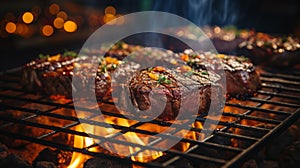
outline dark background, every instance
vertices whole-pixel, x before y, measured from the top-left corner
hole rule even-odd
[[[292,34],[300,38],[300,0],[218,0],[165,0],[161,1],[149,0],[129,0],[125,1],[115,0],[105,0],[101,1],[95,0],[89,0],[85,1],[73,0],[58,1],[48,0],[43,1],[33,0],[28,1],[20,0],[2,0],[0,3],[0,18],[1,22],[0,37],[1,64],[0,71],[2,71],[20,66],[37,57],[39,53],[48,54],[54,54],[63,52],[65,50],[74,50],[79,49],[91,33],[103,24],[100,22],[96,25],[91,26],[88,22],[91,11],[100,18],[104,15],[104,9],[108,6],[112,6],[116,8],[118,14],[125,14],[133,12],[148,10],[153,10],[169,12],[179,15],[190,20],[200,26],[207,25],[213,26],[217,25],[221,26],[234,25],[238,28],[245,29],[254,29],[258,31],[274,34]],[[61,30],[56,30],[52,36],[48,37],[42,36],[38,30],[44,24],[52,24],[53,17],[48,17],[42,12],[54,3],[60,4],[61,9],[69,14],[70,18],[80,16],[83,20],[75,33],[68,33]],[[38,31],[28,37],[21,36],[17,34],[8,34],[5,30],[5,25],[7,22],[4,17],[9,13],[13,13],[16,17],[15,21],[18,22],[22,13],[31,9],[34,6],[39,6],[42,10],[41,14],[38,19],[29,25],[34,27]]]

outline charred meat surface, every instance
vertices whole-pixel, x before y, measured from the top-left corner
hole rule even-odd
[[[72,95],[72,88],[76,93],[76,91],[87,92],[85,93],[95,92],[97,97],[103,97],[109,94],[110,88],[111,79],[107,72],[114,70],[121,61],[111,57],[107,57],[100,59],[97,57],[92,57],[84,56],[76,58],[64,55],[58,55],[46,58],[38,59],[27,64],[24,69],[23,74],[23,83],[27,90],[31,91],[35,91],[39,90],[49,95],[61,95],[71,99]],[[76,82],[77,86],[72,87],[72,79],[74,76],[78,77],[83,80]],[[91,69],[91,67],[99,64],[99,68]],[[87,89],[85,90],[76,90],[78,87]],[[75,68],[81,69],[79,71],[74,72]],[[95,81],[95,84],[91,84],[90,81]],[[90,87],[84,87],[86,86],[92,86]],[[91,80],[93,78],[96,80]]]
[[[74,57],[66,55],[61,55],[59,54],[55,56],[37,59],[25,65],[23,73],[23,79],[24,86],[27,90],[32,91],[43,91],[50,94],[56,94],[67,95],[71,94],[72,90],[65,89],[65,84],[70,84],[71,80],[71,76],[73,68],[73,65],[76,60]]]
[[[258,33],[247,40],[239,44],[239,54],[244,55],[252,59],[255,63],[259,64],[263,64],[275,66],[292,66],[298,64],[300,60],[300,40],[296,38],[291,36],[285,37],[277,36],[273,36],[263,33]]]
[[[122,42],[118,42],[105,53],[104,47],[96,50],[86,49],[83,52],[85,56],[78,57],[76,52],[66,52],[63,54],[59,54],[50,57],[49,55],[45,56],[41,55],[39,59],[34,60],[24,66],[22,83],[23,82],[25,88],[29,91],[40,91],[49,95],[61,95],[71,99],[72,95],[72,91],[77,92],[88,93],[95,92],[98,99],[102,99],[103,97],[110,96],[111,88],[111,77],[109,73],[115,70],[120,63],[122,63],[121,59],[127,56],[132,52],[141,48],[140,46],[130,45]],[[83,90],[76,89],[76,86],[72,86],[72,78],[75,76],[83,80],[76,83],[77,87],[87,89]],[[99,65],[99,67],[94,69],[90,67]],[[81,69],[74,74],[74,69]],[[95,84],[89,83],[95,80]]]
[[[252,30],[240,30],[233,26],[229,26],[225,27],[213,26],[215,27],[204,27],[203,30],[207,37],[211,39],[218,52],[225,53],[236,53],[237,48],[238,50],[238,45],[242,42],[246,40],[250,37],[254,35],[256,33]]]
[[[212,26],[204,26],[201,31],[198,30],[191,26],[182,26],[184,27],[174,28],[170,29],[169,32],[175,35],[190,41],[197,42],[195,41],[201,42],[205,41],[206,38],[210,40],[213,44],[215,48],[218,52],[229,54],[236,54],[239,44],[246,40],[255,34],[255,31],[246,29],[240,30],[233,26],[228,26],[222,27],[216,26],[210,27]],[[181,52],[185,50],[189,46],[185,46],[181,45],[177,42],[172,41],[170,46],[174,46],[173,48]]]
[[[247,96],[251,96],[255,94],[257,90],[261,88],[261,83],[259,79],[259,74],[255,70],[254,65],[250,62],[248,58],[244,57],[240,57],[222,54],[215,54],[211,52],[200,52],[198,53],[191,50],[186,50],[183,54],[180,55],[181,60],[187,63],[186,64],[190,66],[196,71],[203,70],[209,67],[215,68],[216,72],[221,71],[223,68],[225,72],[227,96],[232,97],[242,98]],[[214,66],[218,64],[221,66]]]
[[[219,79],[219,76],[215,74],[210,75],[206,72],[202,74],[201,72],[192,72],[190,68],[186,67],[179,67],[178,69],[168,70],[163,67],[157,66],[159,67],[148,68],[137,72],[131,79],[129,83],[129,88],[132,102],[135,107],[142,111],[145,110],[155,111],[157,107],[165,106],[163,110],[158,117],[159,119],[168,120],[173,120],[177,118],[180,110],[186,111],[184,115],[188,115],[189,111],[191,115],[195,110],[199,114],[206,114],[211,106],[216,112],[221,109],[220,105],[221,97],[220,93],[221,86],[216,83]],[[181,117],[188,117],[186,116],[178,116]]]

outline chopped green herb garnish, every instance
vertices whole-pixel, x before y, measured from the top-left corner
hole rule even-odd
[[[272,43],[268,42],[264,42],[264,47],[268,47],[272,46]]]
[[[107,72],[107,65],[103,65],[102,67],[101,65],[101,72]]]
[[[241,63],[249,60],[249,58],[242,56],[241,57],[237,57],[236,60]]]
[[[78,54],[76,52],[72,51],[65,51],[63,55],[64,56],[70,56],[75,58],[75,56],[76,58]]]
[[[194,70],[193,72],[192,70],[187,72],[183,75],[187,76],[190,76],[194,74]]]
[[[168,79],[164,82],[167,84],[171,84],[171,80],[168,80]]]
[[[206,71],[196,72],[194,71],[193,73],[197,75],[201,75],[199,76],[204,75],[208,75],[210,74]]]
[[[171,80],[167,79],[167,77],[163,75],[159,75],[158,82],[160,84],[170,84],[171,82]]]
[[[193,53],[190,55],[192,58],[195,58],[199,55],[197,53]]]
[[[202,71],[201,74],[206,75],[208,75],[208,72],[206,71]]]
[[[51,56],[48,54],[46,55],[40,54],[38,55],[40,59],[49,58]]]
[[[148,68],[148,72],[151,72],[153,69],[153,67],[149,67],[151,68]]]
[[[118,49],[122,49],[123,47],[123,42],[121,41],[117,41],[119,42],[115,43],[116,48]]]

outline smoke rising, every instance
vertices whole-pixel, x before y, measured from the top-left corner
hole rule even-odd
[[[239,14],[239,1],[233,0],[189,0],[183,1],[166,0],[162,1],[155,1],[153,6],[153,10],[155,10],[173,13],[184,17],[190,20],[199,26],[210,25],[218,25],[222,26],[229,25],[234,25],[237,21]]]

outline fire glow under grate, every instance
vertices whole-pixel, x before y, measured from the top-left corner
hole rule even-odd
[[[108,131],[104,124],[95,120],[97,116],[96,110],[80,109],[90,115],[81,118],[80,123],[75,113],[72,100],[61,98],[57,98],[25,92],[20,85],[20,71],[3,73],[1,76],[0,91],[0,134],[2,140],[21,144],[38,144],[63,150],[73,152],[72,165],[75,159],[83,165],[84,159],[83,154],[87,159],[91,156],[113,160],[122,163],[150,167],[176,167],[183,164],[188,164],[195,167],[202,165],[213,167],[234,167],[238,166],[260,149],[264,145],[292,124],[300,115],[300,71],[294,70],[288,74],[282,73],[261,72],[262,88],[255,97],[244,100],[228,99],[221,120],[212,135],[206,137],[203,133],[202,127],[203,121],[214,123],[214,117],[198,116],[196,121],[175,121],[174,123],[155,120],[148,122],[140,122],[128,119],[123,115],[116,113],[112,102],[99,103],[102,112],[109,122],[117,131],[111,133],[109,137],[93,134],[91,137],[80,129],[80,124],[88,125],[92,128],[96,127],[101,130]],[[116,144],[114,148],[133,151],[130,156],[119,156],[99,147],[98,143],[104,143],[108,142]],[[155,148],[153,144],[164,143],[165,139],[172,140],[181,139],[179,144],[170,149],[163,152],[159,148]],[[157,134],[172,123],[175,128],[171,134]],[[181,138],[180,133],[186,124],[193,125],[188,134]],[[137,138],[141,136],[149,136],[147,146]],[[144,150],[154,155],[150,158],[138,155]],[[124,140],[124,134],[135,135],[130,142]],[[67,137],[68,140],[64,141],[56,137]],[[98,140],[95,144],[91,138]]]

